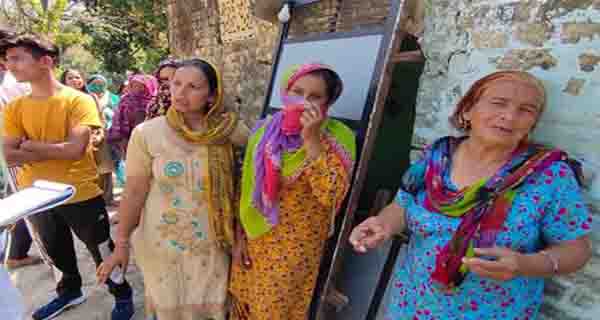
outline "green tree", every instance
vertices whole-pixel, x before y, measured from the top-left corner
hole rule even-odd
[[[87,8],[87,17],[80,19],[79,24],[83,32],[89,36],[91,41],[84,46],[103,62],[103,67],[107,72],[121,73],[132,68],[139,68],[146,71],[151,71],[163,56],[168,55],[169,51],[167,31],[168,23],[164,1],[156,0],[98,0],[94,1],[85,1]]]
[[[76,69],[81,71],[88,76],[92,74],[100,72],[102,70],[100,61],[94,57],[91,53],[80,45],[79,45],[69,47],[62,55],[61,66],[63,70],[71,68]]]
[[[53,40],[59,47],[63,51],[71,46],[83,43],[87,40],[79,28],[74,22],[76,15],[77,7],[77,2],[65,0],[55,0],[51,1],[45,0],[15,0],[11,1],[3,1],[0,10],[0,18],[6,24],[21,32],[41,34]]]

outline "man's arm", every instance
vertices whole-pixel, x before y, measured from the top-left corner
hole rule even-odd
[[[79,160],[83,158],[90,142],[91,128],[87,126],[78,126],[71,129],[68,136],[67,141],[56,143],[47,143],[28,140],[21,143],[20,150],[34,154],[39,160],[37,161],[54,160]]]
[[[23,140],[22,138],[3,137],[3,149],[7,164],[10,167],[22,165],[28,163],[41,161],[41,159],[34,153],[30,151],[20,149],[20,146]]]

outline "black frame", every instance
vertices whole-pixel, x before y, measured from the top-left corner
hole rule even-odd
[[[273,111],[270,106],[271,94],[275,84],[276,71],[279,66],[284,45],[294,43],[355,37],[378,34],[383,36],[380,46],[362,115],[360,121],[350,121],[339,118],[355,130],[357,138],[357,154],[356,165],[352,178],[351,191],[345,202],[341,228],[336,228],[336,242],[324,285],[319,291],[315,290],[315,296],[313,296],[313,309],[309,318],[314,319],[322,319],[325,303],[326,294],[342,261],[341,256],[351,229],[363,185],[366,178],[366,163],[370,159],[377,130],[382,120],[384,104],[389,88],[389,60],[396,43],[402,40],[397,38],[401,11],[401,1],[389,0],[392,5],[385,25],[351,32],[334,32],[316,36],[310,36],[301,38],[289,39],[290,22],[283,23],[280,29],[278,44],[274,52],[274,59],[263,107],[261,118],[265,117]],[[293,2],[285,2],[291,6],[292,18],[295,7]],[[380,278],[378,286],[381,287],[384,279]],[[378,306],[381,300],[372,302]]]

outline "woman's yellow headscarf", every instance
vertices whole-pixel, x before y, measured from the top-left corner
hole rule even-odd
[[[211,64],[202,60],[197,60],[207,63],[214,70],[217,77],[217,84],[215,92],[215,100],[205,118],[204,131],[194,131],[185,125],[182,114],[174,108],[169,108],[166,116],[168,124],[174,129],[185,139],[190,142],[208,147],[208,200],[210,231],[218,243],[224,248],[232,247],[234,240],[234,221],[236,194],[234,188],[234,163],[233,146],[229,138],[239,123],[237,114],[230,112],[224,112],[223,99],[223,90],[221,76],[217,69]]]

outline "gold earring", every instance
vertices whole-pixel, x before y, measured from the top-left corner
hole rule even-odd
[[[466,124],[465,129],[467,131],[471,129],[471,122],[470,120],[466,120]]]
[[[464,116],[461,116],[460,119],[460,128],[463,130],[467,131],[471,129],[471,121],[464,118]]]

